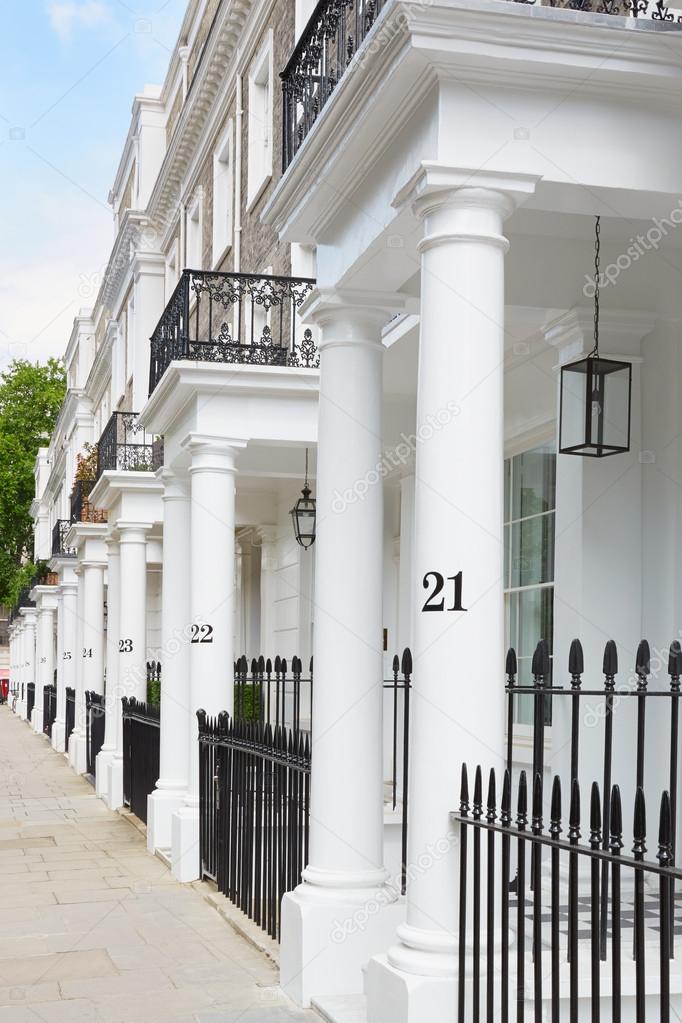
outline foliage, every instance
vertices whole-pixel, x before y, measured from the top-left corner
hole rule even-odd
[[[14,360],[0,377],[0,604],[11,604],[22,587],[30,582],[36,567],[31,563],[33,544],[33,525],[30,509],[35,490],[34,467],[38,449],[48,444],[65,394],[65,375],[62,362],[51,358],[46,365],[33,364],[25,360]]]
[[[84,446],[84,452],[78,454],[74,482],[81,481],[90,481],[95,479],[97,475],[98,463],[98,448],[96,444],[86,442]]]
[[[161,692],[161,684],[159,679],[155,679],[147,681],[147,690],[146,699],[147,703],[158,705],[160,704]]]
[[[254,685],[240,685],[235,682],[234,689],[234,700],[235,718],[244,721],[257,721],[260,717],[260,710],[259,693]]]

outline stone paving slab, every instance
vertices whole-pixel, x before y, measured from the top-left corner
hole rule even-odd
[[[320,1023],[316,1013],[296,1011],[279,991],[277,971],[271,961],[228,926],[207,900],[207,885],[179,885],[162,862],[147,853],[143,834],[123,817],[108,810],[86,781],[73,773],[66,760],[4,707],[0,709],[0,1023],[243,1023]]]

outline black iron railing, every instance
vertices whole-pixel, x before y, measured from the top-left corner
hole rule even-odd
[[[69,741],[75,727],[75,689],[71,687],[65,687],[66,698],[65,703],[65,747],[68,752]]]
[[[283,136],[282,169],[286,171],[343,76],[359,67],[363,55],[357,53],[386,5],[387,0],[320,0],[299,40],[281,76],[283,93]],[[654,21],[679,24],[682,17],[660,0],[546,0],[542,5],[584,12],[631,17],[649,17]],[[536,0],[512,0],[525,5],[534,5]],[[371,50],[367,50],[367,58],[371,60]]]
[[[53,725],[56,718],[57,702],[57,689],[55,684],[45,685],[43,691],[43,732],[51,739]]]
[[[103,523],[107,521],[107,514],[105,510],[98,509],[89,501],[89,496],[96,483],[95,478],[85,480],[76,480],[70,498],[71,522]]]
[[[123,471],[145,471],[149,472],[153,470],[153,437],[147,435],[138,420],[139,414],[134,412],[113,412],[98,442],[97,475],[98,480],[104,471],[110,470]]]
[[[234,665],[234,716],[236,720],[269,722],[273,727],[289,727],[293,732],[310,731],[312,708],[313,674],[313,663],[311,658],[308,678],[303,677],[301,658],[294,656],[289,666],[286,659],[277,656],[273,661],[262,656],[251,661],[250,670],[246,657],[242,656]]]
[[[297,886],[308,857],[310,784],[310,741],[307,735],[260,722],[233,721],[225,713],[212,720],[201,710],[198,714],[200,763],[200,851],[202,875],[215,880],[221,892],[275,939],[279,937],[281,900],[284,894]]]
[[[35,683],[29,682],[27,685],[26,708],[27,720],[31,721],[32,712],[35,705]]]
[[[670,1023],[670,968],[674,915],[674,882],[682,876],[673,866],[671,801],[667,791],[660,801],[657,852],[645,861],[647,836],[645,796],[638,786],[634,802],[631,855],[624,854],[623,821],[620,790],[615,784],[606,799],[603,816],[599,783],[592,783],[588,827],[584,825],[578,780],[572,782],[568,819],[563,818],[561,780],[554,777],[548,827],[544,819],[542,778],[536,774],[529,821],[529,796],[525,771],[519,775],[517,799],[513,800],[510,773],[505,770],[500,803],[494,769],[490,774],[485,805],[481,769],[476,768],[473,799],[470,803],[467,768],[463,765],[459,810],[450,816],[459,824],[459,918],[458,1023],[477,1019],[510,1018],[510,1005],[517,1021],[553,1019],[600,1018],[600,996],[609,997],[612,1008],[608,1018],[656,1019]],[[610,923],[609,966],[602,968],[602,924],[606,914]],[[650,978],[647,1004],[647,976],[655,962],[652,944],[658,949],[658,982]],[[589,881],[582,881],[585,897],[580,897],[580,859],[589,866]],[[635,1013],[621,1001],[634,990]],[[562,896],[560,879],[568,874],[567,896]],[[510,864],[516,862],[516,877],[512,892]],[[549,868],[549,885],[543,884],[544,862]],[[604,889],[604,875],[611,883]]]
[[[201,784],[200,823],[202,875],[216,881],[220,890],[273,937],[279,936],[279,904],[284,893],[297,885],[307,857],[313,672],[312,658],[308,678],[303,677],[301,658],[293,657],[289,665],[284,658],[247,660],[242,656],[234,665],[234,718],[224,713],[212,720],[199,713],[199,733]],[[401,658],[393,658],[393,678],[382,684],[393,726],[389,801],[402,811],[402,854],[401,887],[404,894],[407,874],[408,737],[412,658],[407,648]]]
[[[123,793],[124,803],[142,822],[147,823],[147,797],[153,792],[159,777],[160,725],[160,706],[139,701],[133,698],[123,698],[122,703],[123,727]]]
[[[67,533],[71,526],[71,520],[60,519],[55,522],[52,533],[52,557],[75,557],[77,552],[75,548],[67,546],[65,540]]]
[[[643,789],[645,781],[645,746],[647,707],[651,699],[657,700],[657,733],[659,737],[659,755],[667,754],[667,774],[672,813],[671,832],[671,863],[675,863],[677,818],[680,702],[682,695],[682,648],[678,640],[672,643],[668,655],[669,689],[648,689],[648,679],[651,673],[651,654],[648,642],[644,639],[638,645],[632,678],[626,684],[615,688],[619,668],[616,644],[611,640],[605,644],[602,666],[604,685],[601,689],[583,688],[584,656],[580,640],[574,639],[570,647],[568,663],[569,688],[549,686],[550,672],[548,646],[544,639],[538,643],[532,662],[533,685],[524,686],[516,684],[517,664],[515,652],[510,649],[506,661],[507,723],[507,769],[511,771],[513,760],[513,700],[526,695],[534,700],[532,776],[543,776],[547,702],[558,699],[570,701],[570,783],[578,780],[579,768],[584,699],[588,700],[591,721],[603,723],[603,729],[590,728],[587,733],[592,740],[601,733],[602,789],[605,799],[602,844],[603,851],[608,850],[610,793],[612,788],[614,735],[620,708],[625,718],[625,727],[629,728],[628,704],[634,699],[636,712],[635,734],[626,738],[633,743],[633,777],[619,780]],[[602,888],[601,947],[602,958],[606,955],[607,926],[608,873],[603,866]],[[670,724],[667,730],[662,730],[665,716]],[[667,734],[667,751],[662,736]]]
[[[86,719],[86,773],[95,779],[96,773],[96,760],[104,742],[105,724],[105,711],[104,696],[93,691],[85,691]]]
[[[170,363],[175,360],[279,366],[314,367],[320,363],[311,330],[300,327],[296,312],[315,285],[314,279],[265,275],[185,270],[151,338],[149,394],[153,392]]]

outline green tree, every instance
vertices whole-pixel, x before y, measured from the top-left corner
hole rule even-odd
[[[0,603],[13,604],[20,589],[29,579],[32,568],[33,550],[32,518],[30,508],[34,495],[34,464],[39,447],[47,445],[61,408],[66,388],[64,367],[60,360],[50,359],[46,365],[33,364],[25,360],[14,360],[0,377]]]

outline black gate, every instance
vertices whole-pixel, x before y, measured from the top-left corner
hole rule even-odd
[[[86,753],[87,773],[94,778],[96,774],[96,759],[103,745],[105,728],[105,713],[104,696],[93,691],[85,691],[86,709]]]
[[[26,707],[27,715],[27,719],[30,723],[35,703],[35,683],[29,682],[27,685],[27,702]]]
[[[577,1021],[580,1012],[600,1019],[600,997],[612,999],[610,1018],[620,1021],[626,995],[634,998],[634,1017],[639,1023],[649,1019],[670,1020],[670,965],[680,921],[675,912],[675,888],[682,879],[682,870],[675,867],[679,726],[679,701],[682,695],[682,649],[676,640],[668,652],[668,688],[649,688],[652,655],[645,639],[638,644],[632,678],[617,687],[618,659],[614,641],[607,642],[602,662],[603,689],[583,687],[584,659],[581,642],[573,640],[568,657],[569,686],[553,686],[549,646],[543,639],[536,648],[532,661],[530,684],[518,685],[516,652],[509,650],[506,665],[508,706],[506,767],[499,799],[499,780],[491,770],[485,803],[482,772],[477,767],[471,802],[467,765],[463,765],[459,810],[451,815],[460,827],[458,1020],[509,1019],[513,1014],[519,1023],[526,1018]],[[548,789],[544,763],[545,731],[553,703],[570,701],[570,773],[563,783],[556,775]],[[532,786],[523,770],[513,782],[514,701],[524,697],[533,700]],[[589,813],[581,805],[579,767],[585,697],[596,725],[588,732],[601,746],[601,778],[591,783]],[[645,799],[645,729],[651,698],[657,707],[656,738],[667,778],[667,789]],[[635,714],[625,718],[627,742],[632,744],[632,775],[617,781],[634,790],[634,803],[623,810],[620,786],[613,781],[613,748],[619,713],[634,701]],[[647,801],[656,826],[647,829]],[[567,891],[562,894],[562,878],[568,877]],[[579,861],[586,863],[587,871],[579,871]],[[654,964],[659,975],[652,984]]]
[[[145,823],[147,822],[147,797],[154,789],[159,777],[160,705],[142,702],[132,698],[123,698],[122,703],[123,727],[123,791],[124,805],[128,806],[133,813]]]
[[[257,721],[233,721],[225,714],[211,720],[201,710],[198,714],[199,726],[201,827],[200,850],[203,875],[215,880],[221,892],[275,939],[279,937],[281,898],[299,883],[308,855],[310,776],[310,740],[307,734]]]
[[[65,748],[68,752],[69,741],[75,726],[75,689],[71,687],[66,687],[65,691],[66,695],[65,708]]]
[[[56,701],[57,697],[56,690],[56,685],[46,685],[43,690],[43,730],[44,734],[51,738],[53,725],[56,717]]]

